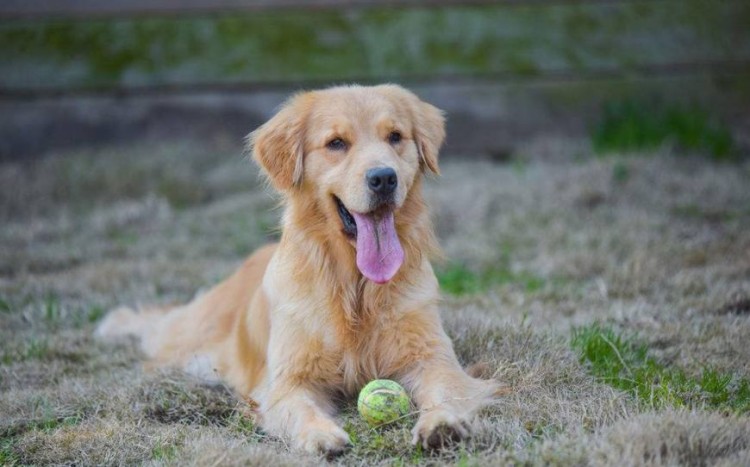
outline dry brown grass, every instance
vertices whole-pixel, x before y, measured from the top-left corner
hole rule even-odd
[[[409,447],[408,422],[382,431],[369,430],[354,414],[351,403],[343,407],[344,424],[356,441],[352,450],[335,462],[352,466],[394,463],[488,465],[523,463],[576,465],[709,464],[750,464],[750,418],[707,410],[654,409],[594,378],[570,347],[570,327],[598,322],[638,336],[661,364],[695,374],[707,366],[745,378],[750,374],[750,209],[750,163],[726,165],[668,154],[636,158],[594,159],[576,142],[547,141],[529,146],[511,165],[445,160],[443,179],[428,184],[428,192],[447,257],[475,272],[501,267],[506,278],[465,297],[446,297],[443,316],[463,362],[487,362],[488,372],[506,382],[510,391],[476,421],[476,437],[436,456]],[[153,463],[183,465],[314,465],[321,460],[289,450],[284,440],[268,438],[241,417],[237,401],[224,388],[209,388],[178,373],[144,373],[135,346],[106,347],[91,339],[92,327],[103,311],[116,305],[186,300],[233,269],[247,252],[273,237],[275,199],[262,189],[254,169],[234,151],[178,143],[54,155],[31,166],[0,165],[0,463],[67,464]],[[523,285],[523,277],[533,277],[533,287]]]

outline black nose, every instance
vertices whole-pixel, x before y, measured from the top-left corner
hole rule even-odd
[[[398,184],[397,175],[393,168],[386,167],[370,169],[366,173],[366,178],[368,185],[373,192],[382,197],[391,195],[395,190]]]

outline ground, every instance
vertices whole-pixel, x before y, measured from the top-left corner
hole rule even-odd
[[[750,464],[750,255],[750,162],[722,163],[664,147],[646,154],[594,156],[587,143],[564,139],[531,141],[504,164],[443,158],[443,177],[428,182],[427,193],[446,259],[436,265],[444,292],[443,319],[463,364],[484,362],[487,376],[504,381],[509,392],[477,417],[475,437],[439,454],[427,453],[409,446],[411,421],[372,431],[355,414],[353,401],[343,405],[341,418],[355,445],[334,463],[349,465],[402,464],[496,465],[517,463],[575,465],[682,464]],[[178,372],[146,372],[133,342],[111,347],[93,340],[92,331],[105,311],[117,305],[186,301],[233,270],[250,251],[276,236],[277,199],[265,188],[256,171],[235,146],[220,143],[163,143],[52,154],[31,164],[5,163],[0,169],[0,464],[78,464],[317,465],[322,459],[290,450],[286,441],[267,436],[241,415],[241,405],[225,387],[208,387]]]

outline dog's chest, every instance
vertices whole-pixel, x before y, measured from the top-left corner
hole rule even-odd
[[[371,380],[383,378],[392,378],[394,374],[393,368],[383,359],[379,349],[370,346],[365,349],[357,350],[350,349],[341,354],[341,359],[339,365],[338,378],[340,381],[340,385],[347,394],[356,395],[361,388]]]
[[[385,325],[373,326],[356,335],[347,342],[342,342],[337,352],[340,357],[337,378],[342,388],[348,393],[355,394],[369,381],[381,378],[393,378],[403,365],[402,355],[404,350],[400,344],[399,331],[390,324]]]
[[[433,329],[435,324],[422,310],[421,302],[403,294],[385,294],[374,288],[365,288],[362,294],[357,296],[357,300],[344,304],[339,301],[332,308],[339,312],[333,314],[334,318],[325,332],[327,360],[336,368],[335,375],[331,375],[330,383],[346,393],[355,394],[369,381],[380,378],[397,379],[408,367],[427,354],[427,349],[431,344],[424,333],[429,329]]]

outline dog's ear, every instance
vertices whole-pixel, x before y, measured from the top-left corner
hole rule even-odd
[[[292,97],[284,104],[277,114],[247,137],[248,149],[252,151],[253,158],[264,170],[273,186],[278,190],[284,192],[300,186],[303,178],[304,148],[305,129],[312,102],[312,93],[303,93]]]
[[[413,123],[413,136],[420,158],[420,164],[423,171],[429,171],[437,175],[440,174],[438,162],[438,153],[445,139],[445,120],[443,112],[436,107],[423,101],[413,93],[397,85],[391,84],[378,86],[381,90],[400,101],[408,104]]]
[[[434,175],[440,175],[438,160],[438,153],[445,139],[445,119],[442,111],[436,107],[422,101],[417,98],[413,112],[415,120],[414,136],[423,169],[431,171]]]

